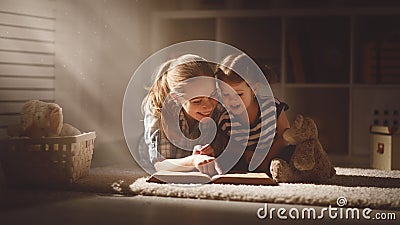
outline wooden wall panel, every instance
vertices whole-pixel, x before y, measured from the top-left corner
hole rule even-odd
[[[50,102],[54,102],[54,80],[55,76],[54,72],[55,50],[55,0],[1,0],[0,3],[0,139],[7,135],[7,125],[19,123],[19,113],[25,101],[32,99],[37,99]]]
[[[22,102],[0,102],[0,114],[3,115],[13,114],[14,113],[19,112],[22,107],[24,103]]]
[[[41,42],[22,40],[16,40],[12,39],[0,38],[0,51],[22,52],[23,53],[44,54],[53,54],[54,56],[54,43],[45,42]]]
[[[50,78],[51,79],[39,78],[35,78],[15,77],[17,78],[11,77],[0,77],[0,88],[15,89],[24,89],[28,90],[28,89],[32,90],[43,89],[54,89],[54,79]]]
[[[0,62],[0,76],[28,76],[49,77],[54,77],[54,67],[50,66],[27,65],[19,64],[1,64]]]
[[[0,14],[0,18],[1,24],[6,25],[11,25],[23,27],[27,27],[46,30],[54,30],[55,24],[55,19],[51,18],[44,18],[29,16],[22,16],[18,14],[15,14],[11,12],[7,12],[2,9]]]
[[[28,0],[30,1],[24,0],[3,0],[1,1],[0,2],[0,7],[1,11],[4,11],[11,14],[21,15],[25,15],[34,17],[39,18],[47,18],[54,19],[55,17],[55,9],[56,1],[54,0]]]
[[[46,42],[53,43],[54,41],[54,30],[46,30],[38,29],[30,27],[25,27],[12,25],[8,25],[0,24],[0,33],[3,39],[4,38],[19,40],[23,40],[39,42]]]
[[[40,99],[46,101],[53,101],[54,99],[54,90],[23,90],[17,89],[13,90],[13,89],[10,90],[0,89],[0,102],[22,102],[27,101],[31,99]]]
[[[54,65],[54,55],[52,54],[29,54],[18,52],[14,52],[0,51],[0,62],[4,63],[12,64],[16,64],[18,63],[28,65]]]
[[[4,127],[4,128],[8,126],[6,125],[12,124],[19,123],[19,120],[20,118],[18,114],[13,114],[15,115],[0,115],[0,127]]]

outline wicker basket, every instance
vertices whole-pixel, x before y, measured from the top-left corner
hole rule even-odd
[[[72,183],[80,178],[88,175],[94,148],[95,132],[89,132],[77,136],[44,138],[33,139],[29,138],[9,138],[0,141],[0,155],[1,165],[4,171],[7,183],[12,184],[46,185],[67,184]]]

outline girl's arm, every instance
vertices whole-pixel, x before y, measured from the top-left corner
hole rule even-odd
[[[276,158],[282,150],[283,149],[289,145],[289,143],[285,141],[282,137],[283,133],[286,129],[290,128],[290,124],[284,111],[283,109],[282,111],[278,118],[277,123],[277,137],[273,142],[268,152],[266,157],[262,163],[257,169],[257,171],[263,171],[269,173],[270,167],[270,166],[272,159]],[[250,162],[252,156],[252,152],[247,153],[247,154],[251,153],[251,155],[245,155],[246,159],[246,161]]]
[[[267,155],[266,159],[268,162],[268,171],[269,169],[269,165],[273,158],[275,158],[279,154],[281,150],[289,145],[290,144],[283,139],[283,134],[286,129],[290,128],[290,125],[285,112],[283,109],[277,121],[277,139],[273,141],[272,145]]]

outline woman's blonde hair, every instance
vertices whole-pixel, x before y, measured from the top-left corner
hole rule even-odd
[[[174,59],[167,61],[160,66],[155,74],[153,85],[149,89],[147,96],[143,99],[142,110],[151,112],[154,116],[161,117],[161,111],[164,103],[171,92],[178,96],[183,95],[183,87],[186,83],[186,80],[200,76],[206,76],[213,77],[214,73],[210,63],[200,56],[190,54],[186,54]]]

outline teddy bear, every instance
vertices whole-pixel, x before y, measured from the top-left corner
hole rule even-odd
[[[37,100],[30,100],[23,105],[20,115],[21,135],[33,138],[46,137],[54,137],[59,136],[63,125],[63,119],[62,108],[58,105],[54,103],[48,103]]]
[[[271,161],[270,170],[272,178],[278,182],[322,182],[330,178],[336,174],[335,170],[332,166],[327,154],[324,150],[318,138],[318,130],[314,121],[308,117],[305,118],[301,115],[297,115],[295,120],[290,128],[283,133],[283,139],[291,145],[295,145],[295,150],[289,162],[278,158],[276,158]]]
[[[80,135],[81,133],[82,132],[70,124],[66,123],[64,123],[60,133],[60,136],[71,136]]]
[[[47,137],[70,136],[76,135],[82,133],[80,131],[71,125],[63,122],[63,117],[62,108],[58,104],[54,103],[48,103],[38,100],[30,100],[25,103],[22,108],[20,114],[20,124],[10,125],[7,133],[11,136],[24,136],[34,138]]]

